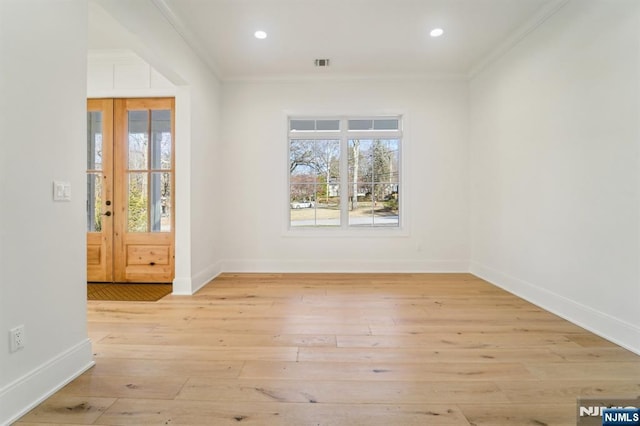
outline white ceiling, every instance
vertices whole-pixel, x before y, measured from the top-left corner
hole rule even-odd
[[[562,4],[563,0],[152,0],[193,48],[199,53],[221,79],[309,78],[343,76],[454,75],[467,75],[491,54],[504,48],[548,16]],[[332,61],[329,68],[316,68],[313,61],[318,58],[327,58]],[[445,32],[441,38],[430,38],[429,30],[440,26]],[[267,40],[258,40],[253,35],[257,29],[268,32]]]

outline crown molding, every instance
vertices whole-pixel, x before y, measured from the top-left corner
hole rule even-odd
[[[147,63],[137,53],[129,49],[88,49],[87,57],[89,61],[102,62],[102,61],[111,63],[118,62],[128,63],[132,61],[141,61]]]
[[[552,0],[540,9],[536,14],[508,36],[505,40],[487,54],[473,64],[466,73],[436,74],[420,74],[354,75],[349,74],[337,75],[310,75],[252,76],[245,76],[225,77],[216,61],[208,52],[200,38],[192,31],[184,23],[167,3],[166,0],[150,0],[180,36],[221,82],[233,83],[238,82],[286,82],[376,80],[406,79],[441,80],[471,80],[491,64],[497,61],[511,50],[530,34],[565,6],[571,0]]]
[[[470,67],[467,77],[470,81],[491,64],[498,60],[516,46],[524,39],[565,6],[571,0],[553,0],[541,8],[536,14],[508,36],[508,37],[489,53]]]
[[[240,76],[227,78],[222,80],[223,83],[291,83],[310,82],[345,81],[386,81],[409,80],[438,81],[467,81],[468,77],[463,73],[426,73],[400,74],[396,73],[382,74],[355,74],[344,73],[340,74],[297,74],[283,75],[261,76]]]
[[[191,31],[164,0],[151,0],[152,4],[156,7],[169,23],[187,44],[206,65],[219,80],[222,80],[222,75],[218,65],[208,52],[200,38],[195,33]]]

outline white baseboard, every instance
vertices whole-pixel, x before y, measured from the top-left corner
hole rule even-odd
[[[616,344],[640,355],[640,328],[591,307],[584,305],[523,280],[508,275],[475,262],[471,262],[470,269],[471,273],[509,292],[559,316]]]
[[[468,262],[454,260],[450,261],[392,260],[385,261],[351,260],[307,260],[230,260],[223,262],[223,272],[252,273],[320,273],[324,272],[339,273],[423,273],[468,272],[469,268]]]
[[[194,294],[210,281],[222,273],[220,261],[218,263],[211,265],[192,277],[188,278],[175,278],[173,282],[173,288],[172,295],[186,296]]]
[[[173,279],[172,295],[192,295],[192,279],[189,277],[177,277]]]
[[[223,272],[246,273],[319,273],[323,272],[342,273],[365,273],[369,272],[390,273],[467,273],[469,269],[468,261],[411,261],[399,260],[379,261],[309,260],[229,260],[212,264],[190,278],[180,277],[174,278],[172,295],[192,295]]]
[[[193,276],[192,281],[192,294],[194,294],[212,280],[222,273],[223,271],[221,267],[222,265],[220,261],[214,264],[209,266]]]
[[[73,347],[44,363],[30,372],[9,384],[0,390],[0,425],[6,425],[16,421],[53,394],[94,365],[90,339],[85,339]]]
[[[173,282],[173,289],[172,294],[175,295],[184,296],[193,295],[210,281],[222,273],[221,264],[219,261],[218,263],[211,265],[193,276],[189,278],[175,278]]]

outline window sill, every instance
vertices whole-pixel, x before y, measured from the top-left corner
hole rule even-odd
[[[409,237],[409,233],[407,229],[401,227],[392,229],[386,228],[337,228],[333,229],[321,228],[314,228],[310,227],[304,228],[290,228],[286,229],[283,235],[284,237],[299,238],[330,238],[334,237],[341,238],[404,238]]]

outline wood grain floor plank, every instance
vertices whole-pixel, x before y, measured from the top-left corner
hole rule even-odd
[[[173,399],[183,387],[187,380],[185,376],[171,377],[164,376],[152,377],[142,376],[138,375],[134,376],[119,376],[113,375],[105,376],[91,373],[92,374],[85,374],[64,387],[59,393],[61,395],[99,397],[133,398],[150,399]]]
[[[472,426],[576,426],[576,403],[568,405],[548,404],[541,405],[535,404],[498,404],[484,405],[478,404],[472,405],[462,404],[458,405]]]
[[[516,363],[409,363],[373,363],[369,362],[347,363],[287,362],[247,361],[242,369],[239,377],[243,379],[268,379],[281,380],[285,379],[306,380],[349,380],[372,381],[435,381],[448,380],[457,381],[461,380],[470,381],[505,380],[510,379],[531,380],[536,378],[522,364]]]
[[[104,344],[93,344],[93,350],[95,359],[108,358],[162,360],[185,360],[218,361],[257,360],[280,361],[297,361],[300,348],[296,346],[275,346],[271,347],[259,346],[224,347],[199,346],[151,345]]]
[[[337,346],[341,348],[361,348],[384,347],[412,348],[416,347],[427,348],[466,348],[470,349],[491,348],[546,347],[561,346],[574,343],[564,335],[549,333],[516,333],[512,334],[502,333],[471,333],[457,332],[455,333],[443,333],[404,335],[359,335],[337,336]]]
[[[567,380],[588,378],[593,380],[597,379],[606,380],[627,380],[631,378],[640,378],[640,362],[599,362],[547,363],[529,363],[526,365],[528,370],[532,372],[537,378],[548,380]]]
[[[579,348],[573,347],[554,347],[549,350],[561,357],[563,361],[574,362],[637,362],[639,356],[627,350],[610,344],[605,347],[591,347],[585,350],[584,346]]]
[[[174,359],[173,360],[104,358],[85,374],[96,376],[127,376],[132,377],[141,376],[152,377],[156,376],[171,377],[179,377],[204,376],[223,378],[230,378],[237,377],[244,363],[243,361],[211,361],[189,360]]]
[[[65,424],[92,424],[110,407],[118,400],[115,398],[101,398],[81,396],[66,396],[61,393],[48,399],[23,417],[21,421],[28,423]]]
[[[563,360],[562,356],[553,352],[547,348],[534,347],[508,348],[477,348],[454,349],[444,348],[430,349],[398,347],[392,348],[381,347],[369,348],[347,348],[305,347],[298,350],[298,361],[335,362],[370,362],[393,363],[461,363],[530,362],[559,362]]]
[[[585,377],[581,380],[561,380],[555,381],[545,380],[524,382],[518,381],[504,381],[496,384],[502,390],[511,402],[526,404],[534,401],[538,404],[570,404],[576,402],[576,394],[585,397],[627,397],[633,399],[640,394],[640,377],[631,377],[626,380],[601,380]]]
[[[88,302],[88,327],[97,364],[25,416],[16,425],[106,424],[111,425],[173,424],[206,425],[405,425],[516,426],[574,425],[578,397],[637,396],[640,392],[640,357],[469,274],[222,274],[193,296],[168,296],[155,303],[109,302]]]
[[[256,380],[221,380],[206,378],[192,378],[184,386],[176,399],[222,401],[274,402],[305,403],[315,401],[315,403],[354,404],[446,404],[455,401],[459,403],[505,403],[510,401],[494,382],[469,382],[465,381],[455,382],[386,381],[382,383],[372,383],[363,381],[345,380],[327,381],[254,379]]]
[[[113,333],[100,341],[105,344],[119,345],[124,344],[129,345],[134,344],[188,346],[192,345],[203,346],[222,347],[263,346],[267,347],[280,346],[325,346],[336,347],[336,335],[299,334],[295,335],[279,334],[277,329],[271,333],[259,334],[217,333],[213,334],[193,333],[156,333],[146,334],[124,333]]]
[[[354,404],[282,403],[230,402],[214,403],[207,401],[144,401],[128,399],[120,399],[103,415],[98,420],[95,424],[112,425],[140,425],[144,424],[185,425],[290,425],[321,425],[325,426],[350,425],[370,425],[374,426],[405,425],[470,426],[456,405],[429,405],[416,407],[411,405]]]

